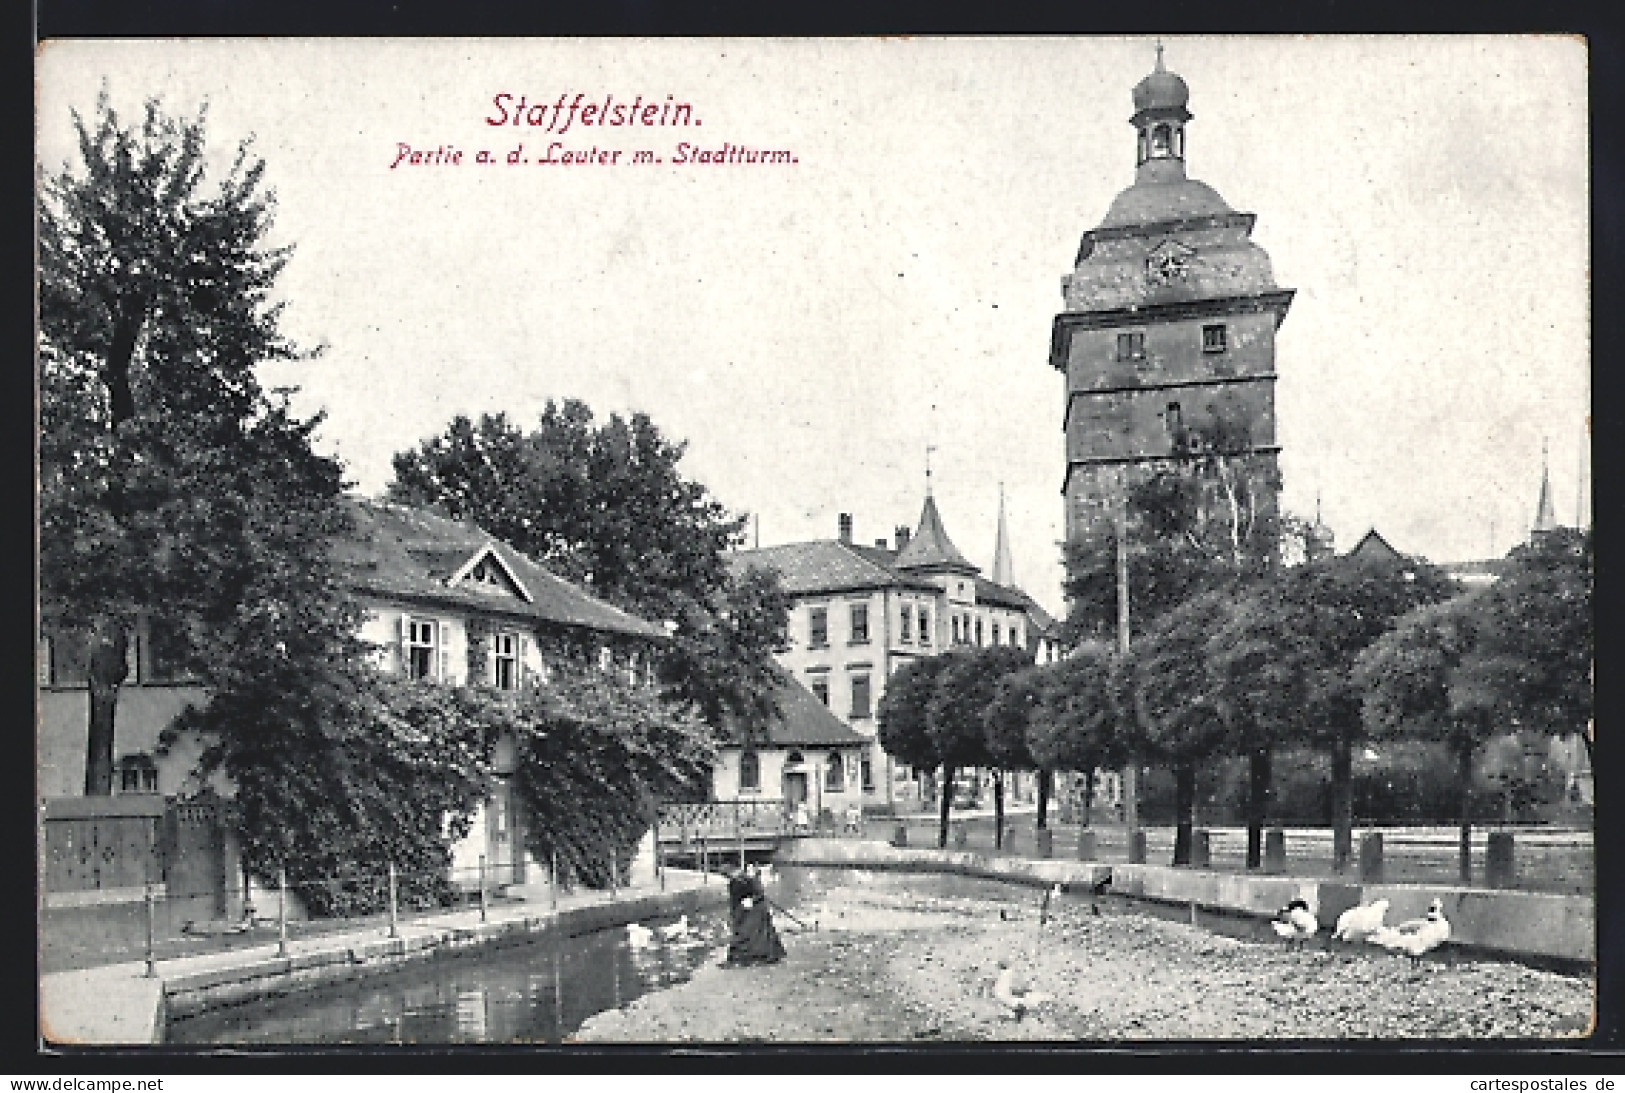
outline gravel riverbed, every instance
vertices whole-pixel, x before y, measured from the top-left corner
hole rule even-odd
[[[1064,901],[1040,924],[1036,896],[1026,906],[975,898],[921,897],[888,888],[841,886],[795,908],[796,916],[819,927],[810,932],[777,915],[789,955],[780,965],[742,968],[721,966],[721,950],[687,982],[590,1018],[573,1039],[583,1042],[739,1042],[1061,1040],[1555,1038],[1583,1036],[1590,1026],[1594,981],[1498,962],[1434,955],[1414,972],[1403,957],[1367,947],[1310,947],[1294,953],[1281,945],[1231,938],[1112,905],[1096,917],[1087,903]],[[1018,1020],[991,993],[1001,960],[1010,962],[1052,1000]]]

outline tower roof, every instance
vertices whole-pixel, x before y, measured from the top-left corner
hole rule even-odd
[[[1185,81],[1177,74],[1169,72],[1164,68],[1161,43],[1158,43],[1156,65],[1154,71],[1139,82],[1133,90],[1133,100],[1137,114],[1153,111],[1164,111],[1184,115],[1189,97],[1189,90]]]
[[[1005,512],[1003,491],[1001,484],[992,579],[994,583],[1005,586],[1014,586],[1013,567]]]
[[[1545,532],[1557,529],[1548,468],[1543,457],[1543,466],[1541,484],[1537,504],[1537,510],[1531,532]]]
[[[933,498],[927,495],[917,530],[895,560],[895,567],[903,570],[936,568],[955,569],[974,574],[980,569],[968,561],[952,542],[946,532]]]

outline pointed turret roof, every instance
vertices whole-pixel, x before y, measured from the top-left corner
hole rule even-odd
[[[933,498],[928,494],[925,500],[917,530],[895,560],[894,567],[901,570],[946,569],[973,574],[980,572],[979,568],[968,561],[952,542],[945,530]]]
[[[1542,477],[1535,518],[1531,529],[1532,533],[1553,531],[1557,528],[1553,503],[1545,447],[1543,443],[1543,460]]]
[[[1007,587],[1014,586],[1013,569],[1005,511],[1002,484],[1000,490],[995,552],[993,566],[992,579],[994,583]]]

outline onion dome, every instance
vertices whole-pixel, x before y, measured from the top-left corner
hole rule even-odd
[[[1132,95],[1136,112],[1153,110],[1182,111],[1186,108],[1189,100],[1189,90],[1185,81],[1178,75],[1162,69],[1159,57],[1158,68],[1138,83],[1133,90]]]

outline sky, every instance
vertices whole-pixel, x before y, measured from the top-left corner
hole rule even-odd
[[[951,537],[971,560],[991,572],[1001,486],[1018,583],[1053,611],[1061,610],[1062,376],[1048,365],[1051,326],[1080,241],[1134,175],[1131,87],[1153,68],[1154,40],[1137,38],[803,40],[205,40],[53,42],[37,56],[38,156],[48,172],[75,158],[71,110],[90,115],[102,85],[129,119],[150,97],[187,116],[207,101],[210,142],[220,165],[249,136],[279,200],[272,242],[296,247],[280,283],[286,332],[321,356],[262,368],[267,386],[298,386],[301,410],[326,413],[317,446],[342,460],[357,492],[379,494],[391,478],[390,456],[444,430],[453,415],[503,412],[528,425],[549,399],[581,398],[599,415],[645,411],[666,436],[689,443],[682,467],[733,511],[752,514],[761,545],[836,536],[838,513],[852,513],[860,543],[918,521],[930,448],[932,489]],[[1539,492],[1544,444],[1560,524],[1589,508],[1589,311],[1586,51],[1576,38],[1458,37],[1164,38],[1166,64],[1191,86],[1186,168],[1256,220],[1253,238],[1270,254],[1277,283],[1297,293],[1277,340],[1277,413],[1285,509],[1309,518],[1319,511],[1345,550],[1374,527],[1400,550],[1444,562],[1500,555],[1527,532]],[[582,103],[689,103],[690,126],[606,127],[487,124],[580,93]],[[791,164],[675,163],[683,141],[709,151],[729,145],[792,152]],[[622,151],[617,164],[544,165],[550,142],[563,151]],[[660,164],[631,164],[635,149],[655,151]]]

